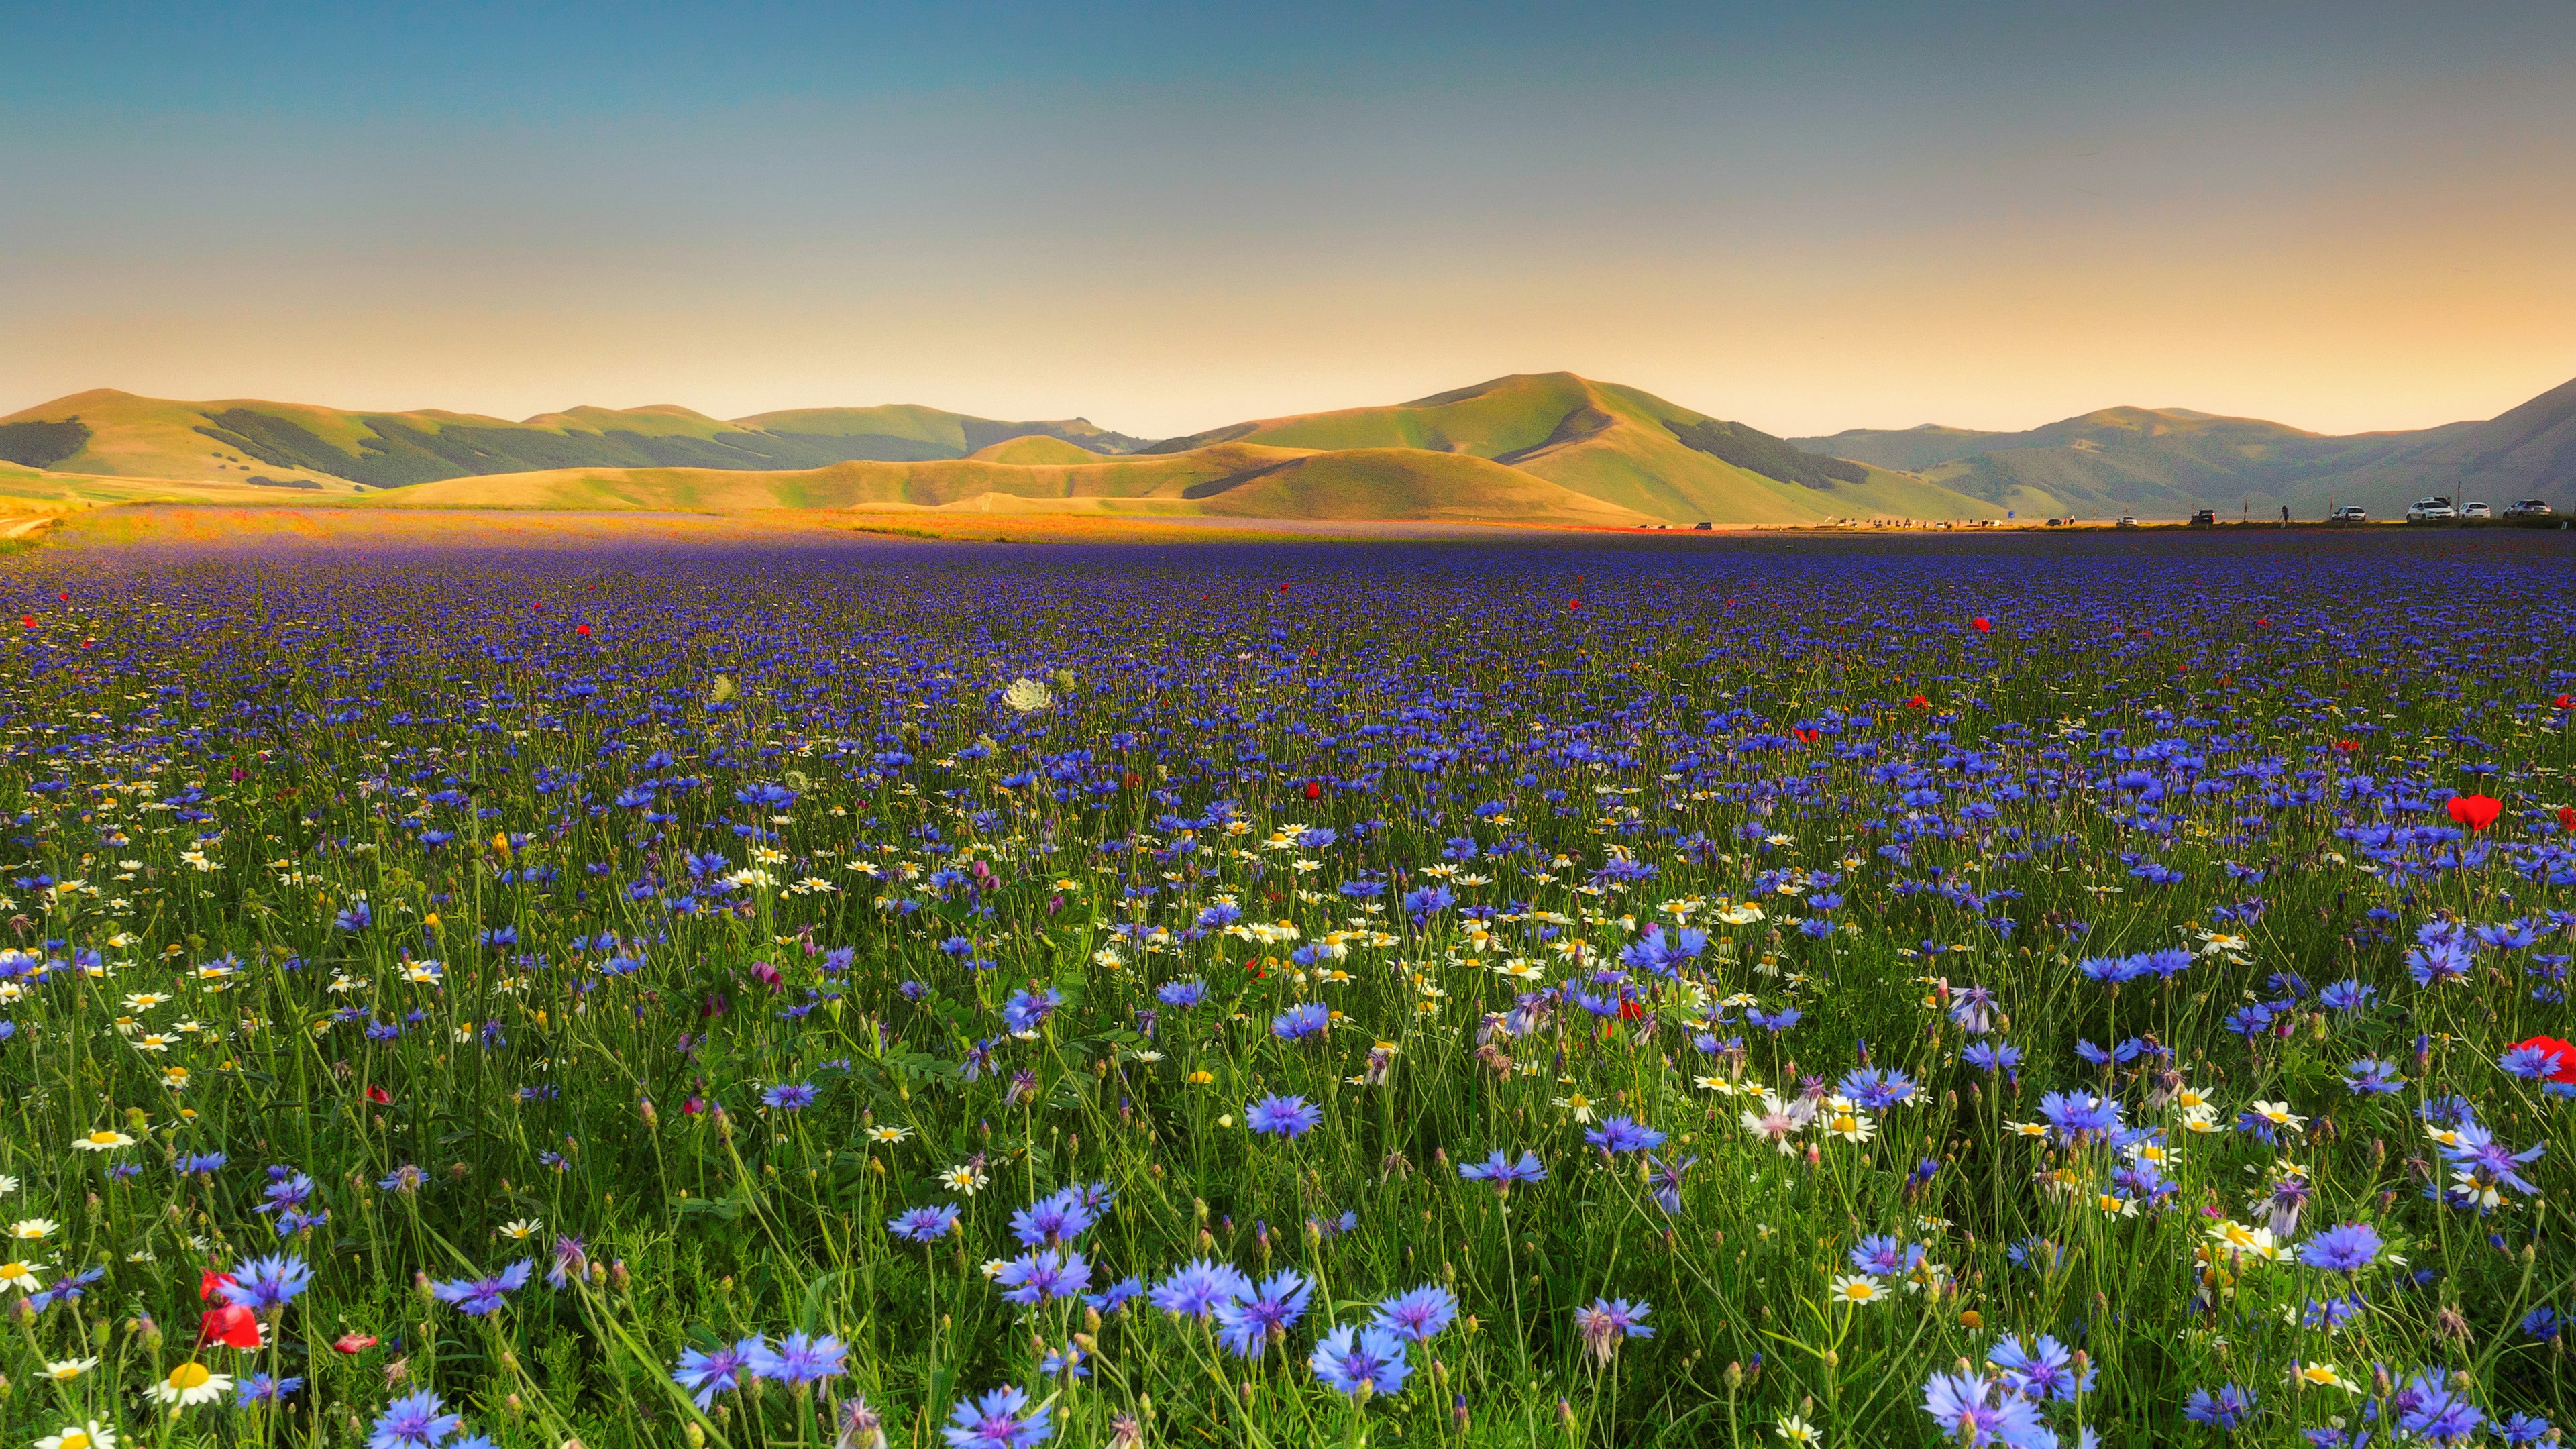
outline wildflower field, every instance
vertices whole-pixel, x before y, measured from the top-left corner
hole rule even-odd
[[[724,1446],[2525,1444],[2576,1413],[2567,980],[2576,922],[2576,555],[2561,535],[2136,537],[1039,548],[904,543],[506,551],[43,550],[0,561],[0,920],[2,1441],[27,1445]]]

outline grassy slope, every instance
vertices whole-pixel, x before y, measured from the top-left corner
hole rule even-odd
[[[988,434],[1007,425],[920,405],[796,410],[723,421],[672,403],[628,409],[581,406],[517,421],[438,410],[360,411],[251,399],[184,401],[141,397],[106,388],[67,396],[2,418],[0,422],[79,419],[93,430],[88,445],[56,466],[62,472],[155,479],[200,480],[261,476],[323,483],[327,491],[348,491],[349,483],[328,473],[260,462],[194,430],[212,414],[240,407],[289,419],[345,452],[359,452],[361,441],[374,436],[365,419],[386,415],[422,432],[434,433],[451,424],[503,430],[527,429],[554,434],[630,432],[653,437],[713,440],[720,434],[765,429],[843,437],[877,435],[915,441],[956,456],[969,452],[968,424],[983,424]],[[1103,430],[1079,419],[1045,424],[1053,432],[1102,437]]]
[[[1749,472],[1684,445],[1666,424],[1706,421],[1706,416],[1632,388],[1592,382],[1569,373],[1510,376],[1410,403],[1258,420],[1205,434],[1281,446],[1339,449],[1409,447],[1500,459],[1518,469],[1618,508],[1666,522],[1801,523],[1842,516],[1899,514],[1924,518],[1998,517],[2003,509],[1879,471],[1867,484],[1819,491]]]
[[[1069,441],[1043,435],[1027,435],[990,445],[967,455],[970,461],[1026,465],[1084,465],[1098,462],[1099,456]]]
[[[1279,518],[1487,520],[1626,527],[1649,521],[1648,516],[1609,504],[1513,468],[1474,456],[1413,449],[1347,449],[1313,454],[1206,500],[1205,511],[1226,516]]]
[[[259,487],[238,481],[208,480],[173,480],[67,472],[60,469],[36,469],[0,461],[0,494],[53,507],[83,508],[110,504],[161,501],[255,504],[309,504],[335,495],[321,491]],[[282,470],[262,468],[264,476],[278,476]],[[348,493],[347,485],[340,484],[339,495]]]
[[[1228,442],[1182,453],[1029,464],[967,459],[914,463],[855,462],[796,472],[748,473],[701,469],[568,470],[447,480],[368,497],[368,506],[752,510],[762,509],[933,508],[1015,511],[1034,504],[1057,509],[1115,509],[1253,517],[1497,519],[1611,525],[1634,524],[1641,518],[1517,470],[1473,457],[1399,448],[1328,453]]]
[[[287,416],[339,446],[353,448],[364,431],[353,415],[302,405],[228,400],[196,403],[144,398],[106,388],[74,395],[2,418],[0,422],[63,419],[76,416],[93,430],[87,446],[47,471],[144,479],[193,480],[238,479],[253,475],[320,482],[331,491],[348,491],[348,482],[306,470],[277,467],[243,455],[239,464],[226,465],[234,450],[192,430],[211,413],[243,405]]]

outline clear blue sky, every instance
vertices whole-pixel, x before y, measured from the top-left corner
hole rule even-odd
[[[243,5],[196,9],[10,4],[0,133],[0,413],[85,387],[519,414],[583,403],[681,402],[722,416],[789,406],[912,400],[999,416],[1073,415],[1157,436],[1267,413],[1398,399],[1515,371],[1570,367],[1785,433],[1931,422],[2020,427],[2108,403],[2197,406],[2339,431],[2487,415],[2576,373],[2576,7],[1960,5],[1292,7]]]

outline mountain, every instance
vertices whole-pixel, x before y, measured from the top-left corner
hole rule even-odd
[[[2003,509],[1865,462],[1815,458],[1768,434],[1676,405],[1634,388],[1558,373],[1512,375],[1401,404],[1282,416],[1245,422],[1155,444],[1148,452],[1177,452],[1229,441],[1314,449],[1403,448],[1487,458],[1616,506],[1666,522],[1798,523],[1837,517],[1890,515],[1938,519],[1999,516]]]
[[[682,466],[749,471],[793,470],[856,459],[915,460],[955,458],[1009,438],[1037,435],[1063,439],[1089,453],[1114,455],[1144,443],[1082,420],[1006,422],[911,405],[799,410],[726,421],[668,404],[629,409],[579,407],[516,421],[435,410],[374,413],[252,400],[177,403],[100,388],[0,418],[0,460],[68,472],[175,480],[256,481],[328,492],[404,487],[442,479],[571,467]]]
[[[2576,512],[2576,379],[2482,423],[2454,424],[2418,434],[2378,435],[2421,440],[2359,465],[2335,481],[2350,497],[2392,507],[2427,493],[2446,493],[2457,498],[2477,498],[2499,505],[2523,497],[2542,497],[2561,513]]]
[[[2219,416],[2187,409],[2114,407],[2021,432],[1986,432],[1929,425],[1905,430],[1857,430],[1789,440],[1804,451],[1904,471],[1948,489],[2020,510],[2093,516],[2125,512],[2178,518],[2202,507],[2315,516],[2334,504],[2358,504],[2385,518],[2401,512],[2416,497],[2435,492],[2501,504],[2520,497],[2541,496],[2563,510],[2576,506],[2576,382],[2570,382],[2486,422],[2461,422],[2410,432],[2322,435],[2259,419]]]
[[[1678,406],[1633,388],[1552,373],[1509,376],[1402,404],[1259,419],[1151,445],[1082,420],[1005,422],[912,405],[779,411],[723,421],[671,403],[623,410],[583,406],[515,421],[446,412],[366,413],[258,401],[172,402],[99,389],[0,419],[0,457],[49,471],[330,494],[392,490],[386,501],[419,505],[660,508],[999,507],[1101,508],[1268,517],[1491,519],[1601,525],[1816,522],[1835,517],[1999,517],[2000,506],[1880,466],[1812,454],[1758,430]]]

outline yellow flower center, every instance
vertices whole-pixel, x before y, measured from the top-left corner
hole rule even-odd
[[[175,1389],[188,1390],[203,1386],[211,1377],[211,1371],[200,1363],[191,1362],[181,1364],[172,1370],[167,1379],[169,1386]]]
[[[118,1139],[118,1134],[112,1131],[101,1130],[88,1134],[88,1140],[94,1144],[105,1145],[114,1145]]]
[[[66,1430],[58,1439],[59,1449],[89,1449],[93,1442],[88,1434],[79,1430]]]

